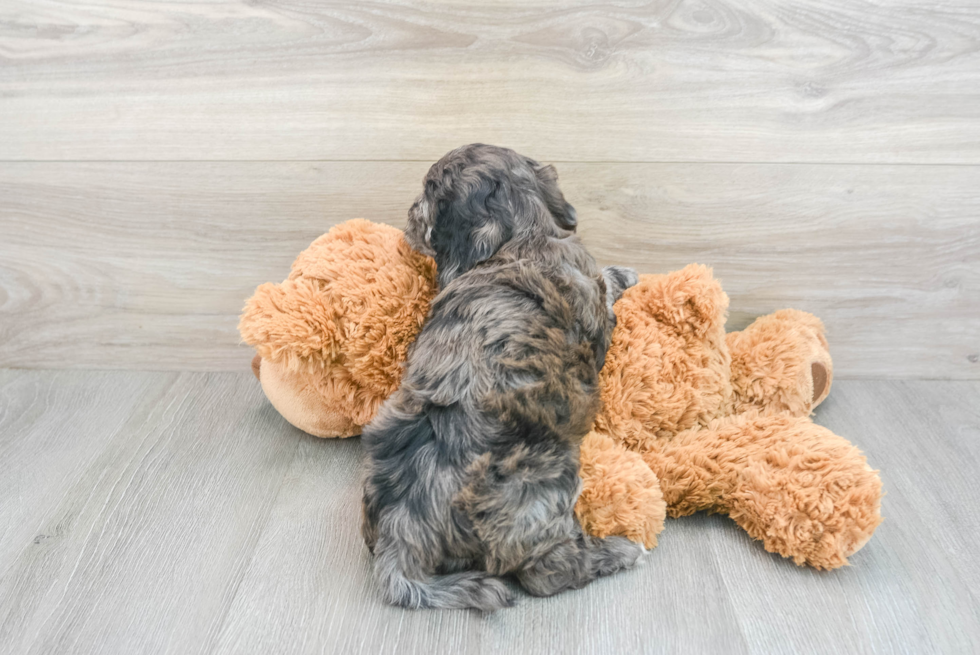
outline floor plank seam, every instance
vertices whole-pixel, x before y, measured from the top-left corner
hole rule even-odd
[[[272,515],[273,510],[277,504],[292,466],[298,454],[300,439],[292,439],[292,452],[289,458],[289,462],[284,465],[281,479],[275,493],[266,507],[262,519],[260,528],[256,531],[250,547],[247,560],[242,567],[241,573],[235,583],[234,589],[227,601],[226,605],[223,609],[220,620],[215,622],[215,626],[212,633],[207,636],[202,647],[207,647],[200,653],[213,653],[222,640],[224,636],[231,610],[241,590],[242,585],[254,563],[256,552],[263,536],[268,528]]]
[[[96,542],[103,540],[106,534],[106,527],[109,523],[104,518],[113,512],[122,502],[122,496],[114,499],[115,493],[131,464],[132,460],[122,470],[118,478],[112,485],[106,494],[106,498],[97,514],[97,520],[93,520],[89,530],[85,537],[81,542],[83,545],[67,578],[63,588],[64,592],[60,600],[52,606],[52,611],[41,625],[45,625],[65,603],[68,596],[70,587],[77,574],[82,562],[86,557],[87,547],[90,543],[97,525],[101,528]],[[179,374],[161,395],[162,399],[167,401],[160,414],[165,417],[168,411],[175,403],[179,405],[188,400],[187,392],[176,398],[171,392],[179,381]],[[163,430],[149,429],[134,453],[134,457],[140,453],[151,436],[156,435],[158,439],[162,436]],[[125,488],[131,484],[136,472],[148,454],[153,448],[152,444],[140,459],[125,485],[122,494],[125,495]],[[62,620],[57,628],[50,632],[60,635],[62,626],[67,617]],[[104,474],[89,490],[91,495],[105,476]],[[127,420],[118,430],[124,430],[128,424]],[[75,634],[76,641],[81,632],[79,629]],[[113,509],[106,512],[109,505],[113,505]],[[65,652],[73,652],[69,649]]]

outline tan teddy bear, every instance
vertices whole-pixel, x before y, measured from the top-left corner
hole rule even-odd
[[[618,322],[601,376],[603,407],[587,440],[611,440],[639,453],[659,478],[670,516],[678,517],[702,510],[727,514],[770,551],[822,569],[837,568],[868,541],[880,521],[881,482],[854,445],[809,420],[810,412],[829,394],[833,371],[821,321],[804,312],[786,309],[758,319],[744,331],[724,334],[728,298],[706,267],[691,265],[670,274],[645,276],[615,306]],[[614,522],[593,530],[600,534],[617,529]],[[604,486],[604,475],[586,481],[586,485]],[[598,513],[593,502],[585,515]]]
[[[803,312],[784,310],[759,319],[743,332],[724,334],[728,299],[707,268],[693,265],[666,275],[644,275],[615,305],[618,322],[601,376],[603,407],[581,448],[582,491],[576,510],[585,530],[600,536],[620,534],[654,548],[666,514],[681,516],[701,510],[726,513],[769,550],[818,568],[838,568],[870,538],[880,519],[881,483],[856,447],[809,420],[810,411],[826,397],[832,382],[832,365],[820,320]],[[252,366],[273,406],[293,425],[320,438],[357,435],[399,383],[402,361],[424,321],[436,289],[434,261],[410,249],[398,229],[358,219],[336,226],[299,255],[286,282],[260,286],[248,301],[239,326],[243,339],[258,350]]]

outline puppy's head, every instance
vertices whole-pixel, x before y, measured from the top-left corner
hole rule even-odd
[[[555,167],[542,165],[509,149],[479,144],[473,144],[453,150],[432,166],[426,176],[423,191],[409,211],[406,239],[413,248],[435,258],[439,273],[439,282],[441,287],[493,255],[511,239],[525,240],[541,234],[558,236],[564,231],[574,231],[577,225],[575,209],[566,202],[558,186]]]

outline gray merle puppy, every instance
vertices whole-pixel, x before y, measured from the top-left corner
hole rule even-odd
[[[477,144],[453,150],[429,169],[423,192],[410,210],[406,238],[414,248],[436,259],[440,288],[426,323],[410,351],[400,387],[362,433],[367,455],[363,535],[375,558],[375,571],[386,600],[409,608],[473,608],[490,611],[512,604],[512,595],[499,576],[512,574],[528,592],[544,596],[583,586],[595,578],[634,564],[644,549],[622,537],[597,538],[584,534],[573,512],[580,488],[578,446],[591,426],[598,404],[598,378],[615,320],[611,304],[637,279],[634,271],[612,266],[601,272],[574,232],[577,217],[557,186],[556,171],[508,149]]]

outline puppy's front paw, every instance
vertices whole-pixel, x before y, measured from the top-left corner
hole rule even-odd
[[[607,301],[611,305],[617,301],[622,295],[624,291],[638,283],[638,273],[633,269],[621,266],[608,266],[602,269],[603,276],[607,287]]]

